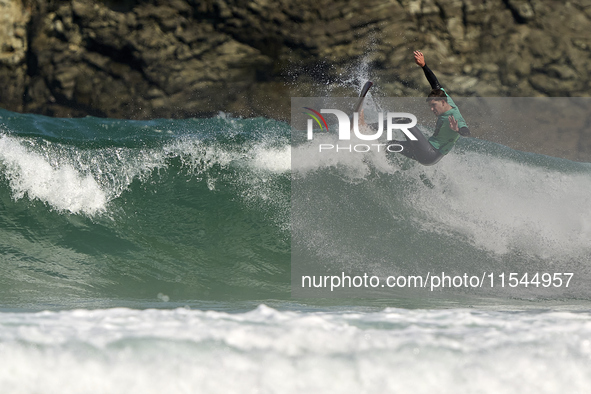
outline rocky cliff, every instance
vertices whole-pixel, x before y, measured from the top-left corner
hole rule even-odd
[[[208,116],[223,111],[245,116],[261,115],[283,119],[289,118],[289,97],[322,94],[353,95],[341,82],[364,64],[382,96],[417,96],[426,94],[427,87],[421,72],[411,60],[412,49],[421,49],[440,79],[453,88],[454,96],[588,96],[590,92],[591,46],[591,0],[364,0],[130,0],[0,0],[0,106],[12,110],[58,116],[78,116],[89,115],[124,118]],[[586,160],[591,157],[591,134],[584,121],[563,134],[562,156]]]

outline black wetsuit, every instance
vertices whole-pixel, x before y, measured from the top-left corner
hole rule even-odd
[[[443,125],[449,129],[449,124],[447,112],[445,116],[439,116],[434,134],[428,140],[416,126],[408,129],[417,139],[416,141],[412,140],[405,134],[405,141],[399,141],[393,140],[388,142],[389,145],[400,145],[403,149],[399,153],[414,160],[424,165],[431,165],[435,164],[446,154],[447,154],[457,139],[457,137],[449,139],[449,130],[445,131],[448,135],[446,140],[444,137],[444,146],[440,146],[441,142],[439,140],[444,135],[439,135]],[[433,72],[432,72],[426,64],[423,68],[425,76],[429,82],[432,89],[441,89],[445,92]],[[469,130],[451,98],[448,95],[448,101],[454,110],[456,119],[461,118],[462,125],[460,125],[459,135],[466,136],[470,134]],[[434,147],[439,146],[441,150]]]

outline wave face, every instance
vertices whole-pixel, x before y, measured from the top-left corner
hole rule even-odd
[[[292,188],[293,230],[292,248],[294,252],[292,285],[302,295],[322,296],[341,295],[357,296],[400,297],[409,291],[383,286],[387,277],[420,275],[429,290],[427,295],[409,294],[413,297],[431,297],[443,288],[430,289],[429,276],[446,274],[473,277],[475,285],[446,286],[469,296],[551,299],[579,298],[590,300],[588,258],[591,254],[591,212],[587,199],[591,191],[591,165],[513,150],[501,145],[472,138],[460,139],[452,152],[434,166],[424,167],[399,156],[386,155],[375,151],[362,155],[331,151],[323,156],[317,153],[318,145],[299,144]],[[341,276],[346,275],[376,275],[376,286],[373,293],[370,285],[351,286],[333,291],[325,286],[315,289],[312,280],[303,281],[302,277],[315,276],[320,284],[320,275]],[[524,283],[533,278],[537,283],[544,273],[573,273],[568,289],[564,281],[561,286]],[[507,280],[512,272],[520,281],[527,272],[527,279],[513,288]],[[324,143],[336,145],[337,140],[326,135]]]
[[[290,240],[288,230],[290,177],[289,128],[286,124],[265,119],[237,120],[222,116],[212,119],[133,121],[107,120],[89,117],[82,119],[56,119],[1,111],[0,161],[0,251],[2,258],[0,300],[5,305],[63,302],[85,299],[148,299],[173,300],[186,299],[283,298],[289,295]]]
[[[58,119],[0,111],[0,302],[6,306],[78,302],[83,299],[180,301],[184,300],[283,299],[291,297],[290,268],[293,236],[327,265],[347,259],[348,265],[364,268],[356,233],[346,229],[370,230],[381,235],[363,246],[374,253],[373,261],[379,263],[388,248],[396,248],[398,258],[388,260],[384,274],[416,272],[416,267],[434,270],[441,261],[437,256],[454,256],[445,262],[460,271],[516,269],[523,273],[532,265],[553,271],[576,270],[579,284],[567,297],[591,299],[581,279],[588,272],[586,259],[591,253],[591,212],[587,201],[591,191],[590,165],[510,150],[500,145],[474,139],[464,139],[435,167],[423,167],[402,159],[370,154],[357,161],[336,157],[319,160],[312,153],[304,168],[294,172],[299,188],[292,192],[291,149],[306,155],[307,144],[291,144],[289,124],[266,119],[234,119],[223,115],[210,119],[131,121],[92,118]],[[338,215],[345,207],[365,204],[373,216]],[[332,221],[314,222],[315,212],[333,212]],[[313,193],[314,203],[303,209],[303,193]],[[291,218],[290,208],[304,214]]]

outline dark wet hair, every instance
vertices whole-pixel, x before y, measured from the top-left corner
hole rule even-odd
[[[428,102],[434,100],[442,101],[447,102],[447,96],[445,92],[441,89],[433,89],[429,94],[426,101]]]

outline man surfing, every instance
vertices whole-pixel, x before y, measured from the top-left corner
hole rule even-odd
[[[416,141],[412,140],[405,134],[406,141],[388,141],[388,145],[400,145],[403,149],[398,152],[424,165],[432,165],[436,163],[453,148],[460,135],[465,136],[469,136],[470,132],[465,121],[456,105],[439,83],[435,75],[426,64],[423,54],[419,51],[414,51],[414,59],[417,65],[421,67],[432,89],[426,100],[431,110],[437,118],[434,134],[428,140],[416,126],[408,129],[417,139]]]

